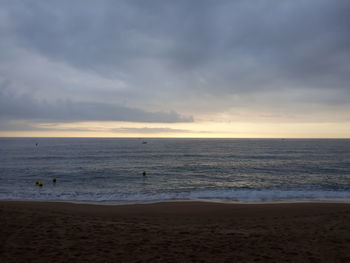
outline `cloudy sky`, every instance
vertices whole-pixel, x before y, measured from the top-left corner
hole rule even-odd
[[[120,137],[350,137],[350,1],[344,0],[215,0],[30,0],[1,0],[0,5],[0,136],[97,136]]]

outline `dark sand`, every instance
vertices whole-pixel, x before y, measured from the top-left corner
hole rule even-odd
[[[139,205],[111,206],[63,203],[35,202],[0,202],[0,262],[350,262],[350,204],[330,203],[253,204],[224,204],[197,202],[180,202]]]

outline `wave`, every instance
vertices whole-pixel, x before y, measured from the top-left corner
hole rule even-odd
[[[350,202],[350,191],[345,191],[305,190],[283,190],[277,189],[261,190],[239,189],[240,190],[229,189],[203,190],[183,192],[170,192],[129,194],[113,192],[93,192],[71,191],[66,191],[44,190],[35,191],[31,190],[7,192],[0,192],[0,200],[17,200],[40,201],[59,201],[82,202],[111,203],[139,203],[165,201],[188,200],[201,200],[210,201],[233,202],[278,202],[301,201],[333,201]]]

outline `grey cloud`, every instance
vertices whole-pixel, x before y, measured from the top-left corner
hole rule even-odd
[[[239,78],[240,82],[248,82],[245,88],[249,85],[248,72],[262,66],[273,69],[273,76],[279,75],[289,80],[299,77],[310,79],[323,76],[325,72],[347,79],[338,69],[347,65],[344,56],[349,57],[350,36],[347,32],[350,21],[348,14],[350,10],[350,3],[341,0],[329,1],[324,0],[310,1],[261,1],[257,3],[242,1],[155,1],[144,3],[140,1],[63,1],[33,1],[29,2],[15,1],[10,11],[16,36],[23,45],[34,49],[56,59],[64,59],[75,65],[94,68],[111,66],[122,71],[133,72],[134,66],[149,59],[156,60],[169,66],[174,65],[178,71],[191,70],[204,70],[211,65],[219,66],[219,72],[213,71],[214,77],[227,79],[229,74]],[[236,66],[242,67],[241,71]]]
[[[166,123],[181,122],[190,122],[194,120],[190,117],[184,117],[173,111],[171,112],[149,112],[138,109],[112,104],[108,104],[92,102],[73,102],[69,100],[63,100],[53,103],[49,103],[45,101],[39,101],[34,99],[28,94],[17,95],[3,88],[0,91],[0,117],[9,119],[20,120],[33,120],[50,122],[57,121],[65,122],[86,121],[120,121],[143,122],[162,122]]]
[[[117,128],[111,129],[112,132],[119,133],[138,133],[143,134],[162,133],[186,133],[191,132],[190,130],[182,129],[164,128],[156,128],[144,127],[140,128],[128,127],[123,127],[121,128]]]
[[[27,121],[18,121],[2,117],[0,117],[0,131],[34,131],[38,130],[38,127],[36,127],[31,123]]]
[[[129,0],[107,1],[80,0],[74,1],[38,1],[5,0],[0,3],[6,22],[0,29],[3,41],[0,46],[7,51],[14,47],[42,56],[49,61],[60,62],[83,71],[96,73],[106,79],[121,79],[125,86],[125,90],[104,90],[97,86],[88,89],[78,83],[67,92],[50,92],[41,99],[46,99],[45,107],[52,109],[51,113],[42,113],[41,107],[33,105],[28,114],[44,116],[65,120],[108,119],[139,121],[143,119],[169,121],[185,119],[175,113],[161,113],[170,109],[191,115],[212,112],[222,112],[233,107],[244,106],[251,109],[268,108],[284,108],[287,114],[292,114],[310,104],[319,104],[318,110],[321,115],[324,105],[347,105],[350,98],[350,37],[348,33],[350,2],[342,0],[297,0],[277,1],[269,0],[255,1],[237,0],[201,1],[191,0],[167,1],[162,0],[146,1]],[[38,90],[49,89],[49,81],[39,87],[43,77],[37,76],[38,81],[24,82],[27,91],[38,101]],[[12,70],[11,79],[22,79],[24,72],[18,73],[15,65]],[[71,113],[53,113],[62,111],[55,101],[60,100]],[[67,90],[65,83],[59,85],[51,80],[56,90]],[[45,65],[32,65],[40,70]],[[0,57],[7,57],[2,50]],[[263,92],[272,96],[260,96]],[[123,113],[112,116],[111,112]],[[296,91],[302,96],[295,96]]]

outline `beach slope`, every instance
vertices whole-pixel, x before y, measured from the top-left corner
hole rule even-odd
[[[231,204],[196,202],[178,202],[132,205],[98,205],[46,202],[13,202],[1,201],[0,206],[0,262],[350,262],[350,204],[332,203],[296,203],[274,204]]]

